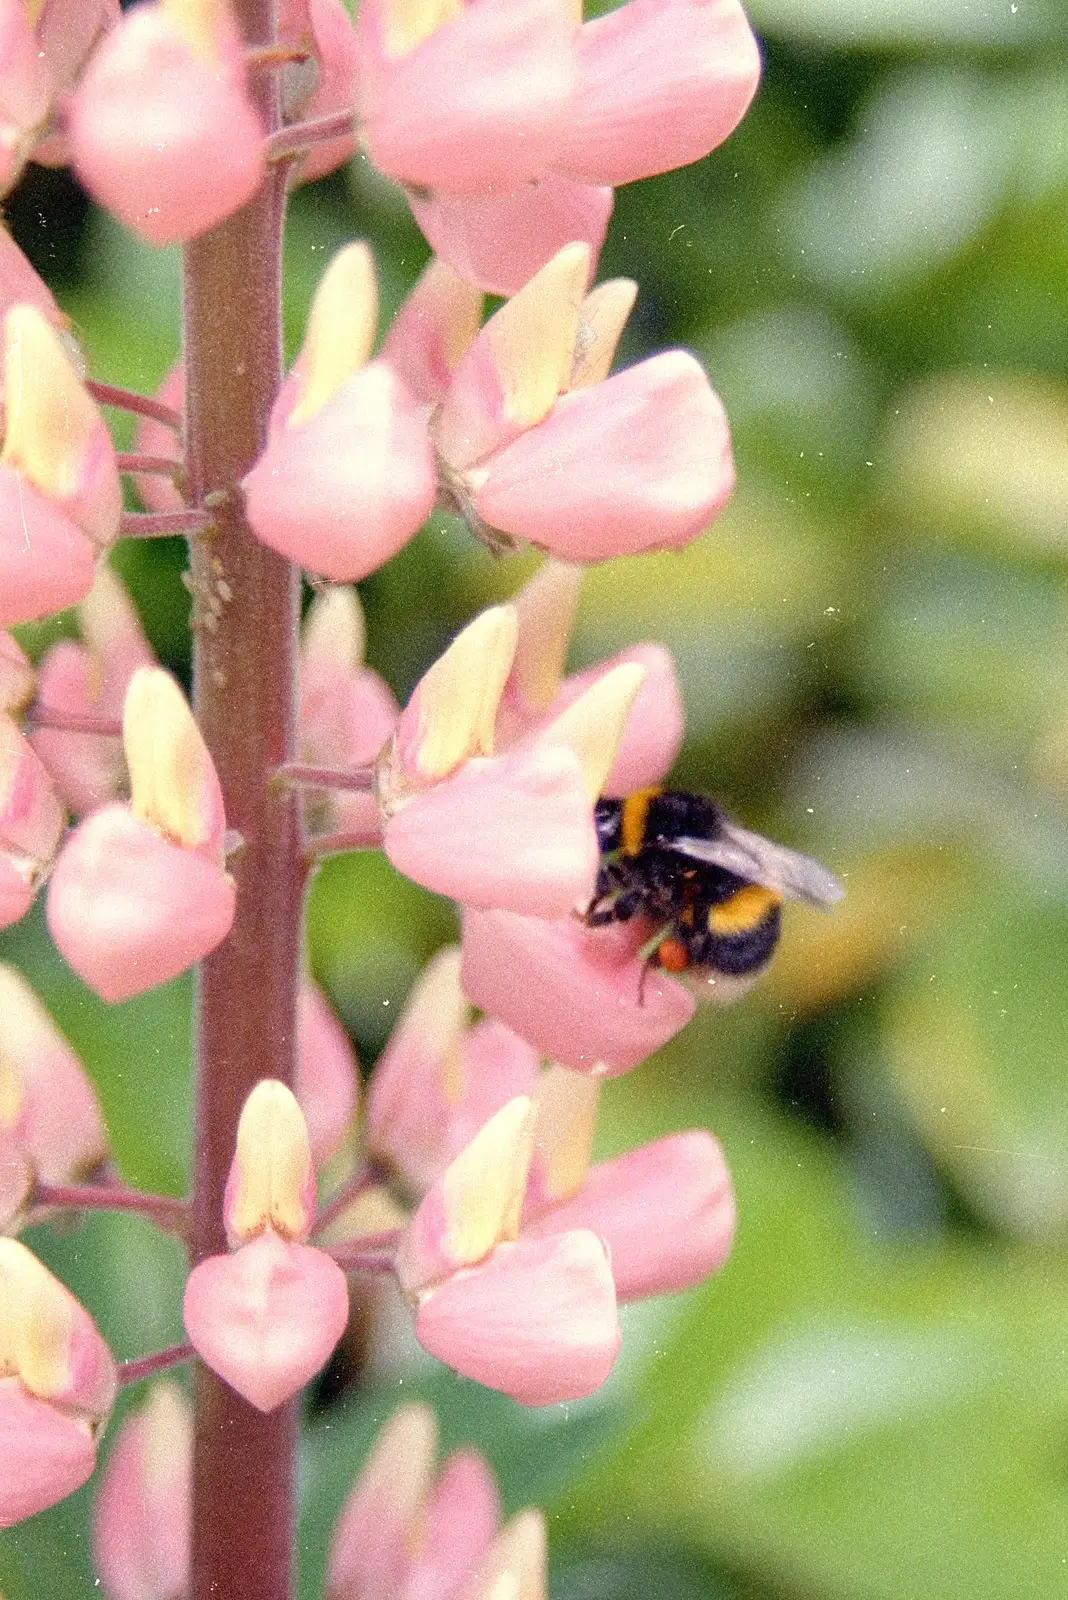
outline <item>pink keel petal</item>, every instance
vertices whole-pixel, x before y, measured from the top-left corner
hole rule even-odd
[[[565,560],[591,562],[650,549],[679,548],[701,533],[730,497],[735,478],[726,416],[700,365],[686,352],[672,350],[615,375],[603,383],[562,396],[546,419],[489,459],[477,478],[472,474],[473,502],[479,514],[492,526],[541,545]]]
[[[578,1070],[603,1070],[610,1076],[627,1071],[663,1045],[691,1019],[696,1003],[685,988],[657,970],[648,971],[642,988],[642,965],[636,956],[638,931],[633,926],[588,930],[577,919],[551,922],[500,912],[468,911],[464,917],[462,984],[475,1004],[507,1024],[547,1057]]]
[[[232,1255],[211,1257],[196,1266],[187,1281],[182,1314],[190,1341],[207,1365],[261,1411],[270,1412],[299,1390],[324,1365],[344,1331],[348,1315],[348,1293],[344,1274],[328,1255],[314,1247],[285,1243],[269,1230]]]
[[[463,277],[490,293],[513,295],[564,246],[573,242],[588,242],[592,252],[591,273],[603,242],[613,204],[612,189],[579,184],[551,173],[537,182],[492,195],[466,196],[437,192],[427,198],[408,196],[415,219],[433,250]]]
[[[293,428],[274,426],[267,449],[244,480],[248,518],[258,538],[289,559],[336,582],[357,582],[385,563],[416,533],[433,507],[436,491],[433,455],[423,414],[388,367],[374,362],[346,382],[328,403],[304,424]]]
[[[86,819],[68,840],[57,861],[49,886],[46,915],[53,939],[73,970],[105,1000],[114,1004],[169,980],[213,950],[229,932],[235,909],[235,885],[219,865],[198,852],[171,844],[121,806],[108,806]]]
[[[509,189],[539,177],[547,170],[573,86],[574,56],[571,33],[564,7],[555,0],[474,0],[401,59],[389,60],[372,34],[379,9],[368,0],[359,12],[358,37],[364,47],[362,97],[364,132],[373,164],[406,186],[467,194]]]
[[[498,1529],[500,1518],[499,1501],[493,1476],[483,1458],[474,1450],[455,1451],[446,1462],[424,1512],[422,1536],[396,1600],[455,1600],[487,1551]]]
[[[81,528],[57,505],[38,493],[20,473],[8,467],[0,467],[0,625],[37,619],[69,607],[87,596],[93,582],[97,550]]]
[[[603,1237],[609,1248],[617,1294],[621,1302],[688,1288],[721,1267],[732,1244],[736,1215],[731,1180],[718,1141],[704,1130],[694,1130],[655,1141],[620,1157],[591,1166],[581,1190],[574,1198],[544,1215],[524,1231],[536,1236],[587,1227]]]
[[[51,1405],[29,1394],[17,1378],[0,1376],[0,1527],[10,1526],[56,1503],[79,1488],[91,1475],[95,1466],[96,1450],[89,1424],[62,1413]]]
[[[555,162],[556,169],[584,182],[617,186],[697,161],[723,142],[736,127],[754,96],[760,73],[759,50],[741,6],[734,0],[633,0],[586,24],[578,35],[579,84],[569,112],[564,139]]]
[[[196,55],[156,5],[135,7],[94,53],[73,100],[69,126],[75,170],[95,198],[150,243],[159,246],[194,238],[239,208],[257,191],[265,171],[264,132],[244,86],[237,41],[224,51],[218,67]]]
[[[580,1230],[544,1239],[524,1239],[497,1247],[481,1266],[459,1273],[428,1295],[417,1311],[416,1334],[423,1347],[462,1374],[529,1406],[546,1405],[590,1395],[606,1380],[618,1353],[620,1336],[611,1270],[603,1243],[591,1232]]]
[[[387,856],[398,870],[434,891],[473,906],[521,911],[529,916],[559,917],[591,895],[599,859],[591,811],[577,758],[570,751],[557,747],[513,757],[468,760],[454,775],[411,799],[386,823],[384,841]]]

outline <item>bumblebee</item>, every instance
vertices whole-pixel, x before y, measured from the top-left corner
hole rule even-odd
[[[839,881],[819,863],[734,824],[712,800],[685,792],[655,787],[638,791],[624,799],[600,799],[595,806],[595,822],[601,858],[595,894],[584,916],[589,927],[628,921],[639,914],[657,926],[642,951],[649,964],[674,974],[694,970],[719,985],[724,998],[750,984],[770,960],[780,935],[782,902],[789,897],[827,908],[845,893]]]

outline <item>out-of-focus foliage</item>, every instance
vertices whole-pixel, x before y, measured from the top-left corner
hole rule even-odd
[[[377,1422],[415,1389],[440,1404],[447,1438],[480,1442],[500,1471],[508,1507],[538,1498],[550,1509],[556,1600],[1012,1600],[1065,1593],[1068,1496],[1068,25],[1058,0],[753,0],[766,48],[765,87],[740,132],[705,164],[620,193],[601,273],[634,275],[642,289],[624,360],[681,341],[704,358],[733,418],[741,482],[734,505],[707,538],[682,555],[612,563],[587,578],[573,660],[579,665],[642,637],[664,638],[679,658],[691,731],[676,780],[719,796],[740,818],[828,861],[850,892],[831,918],[793,910],[773,974],[733,1013],[705,1013],[660,1058],[606,1089],[602,1144],[609,1151],[688,1124],[719,1131],[737,1177],[741,1219],[734,1259],[712,1285],[629,1316],[624,1360],[604,1394],[586,1405],[529,1415],[436,1369],[376,1367],[372,1388],[345,1393],[342,1370],[320,1394],[306,1444],[302,1581],[315,1594],[327,1529]],[[180,1188],[188,1144],[187,985],[108,1011],[60,970],[35,919],[3,938],[4,956],[21,958],[94,1072],[129,1181]],[[54,278],[101,377],[151,389],[177,353],[178,260],[140,247],[104,218],[69,209],[53,177],[31,177],[11,208],[21,239]],[[311,961],[371,1061],[418,966],[452,930],[452,913],[370,856],[330,862],[314,885],[309,922]],[[517,588],[530,559],[492,560],[443,516],[364,588],[371,658],[403,696],[444,639],[476,606]],[[314,281],[333,247],[356,234],[376,242],[388,315],[426,258],[400,197],[361,164],[297,197],[289,227],[287,329],[295,342]],[[174,1262],[127,1224],[92,1222],[48,1246],[124,1356],[175,1336]],[[0,1541],[0,1586],[8,1600],[90,1594],[84,1495]],[[189,663],[181,550],[146,544],[119,553],[159,651],[181,671]]]

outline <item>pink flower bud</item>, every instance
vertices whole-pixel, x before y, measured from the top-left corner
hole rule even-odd
[[[500,1531],[462,1593],[461,1600],[494,1600],[502,1594],[513,1595],[519,1600],[548,1600],[547,1539],[544,1517],[539,1510],[529,1509],[518,1514]]]
[[[286,66],[281,77],[284,122],[316,119],[352,109],[356,98],[357,48],[353,26],[341,0],[289,0],[279,8],[278,42],[311,50],[311,60]],[[291,168],[290,183],[305,183],[329,173],[350,159],[357,146],[356,130],[313,145]]]
[[[455,1274],[424,1297],[416,1314],[416,1336],[426,1350],[467,1377],[505,1393],[524,1405],[546,1405],[586,1396],[599,1388],[612,1368],[619,1348],[620,1336],[612,1275],[604,1244],[592,1233],[581,1230],[544,1239],[525,1239],[498,1246],[481,1265]]]
[[[754,96],[760,73],[760,52],[738,0],[633,0],[583,25],[577,38],[578,86],[568,112],[565,133],[554,162],[556,170],[583,182],[617,186],[698,161],[723,142],[737,126]]]
[[[499,1527],[500,1509],[494,1478],[481,1454],[471,1449],[450,1454],[428,1499],[421,1521],[421,1533],[397,1600],[456,1600],[486,1557]]]
[[[723,1264],[731,1247],[735,1223],[735,1203],[729,1175],[718,1141],[702,1129],[663,1138],[612,1160],[591,1166],[580,1192],[524,1228],[526,1234],[540,1236],[587,1227],[603,1238],[609,1249],[617,1294],[621,1302],[677,1291],[699,1283]]]
[[[374,335],[376,304],[373,263],[365,245],[352,245],[335,257],[317,288],[301,353],[274,406],[267,448],[243,481],[249,521],[258,538],[292,561],[335,581],[352,582],[369,575],[399,550],[423,524],[437,497],[433,454],[424,416],[393,371],[381,361],[366,365]]]
[[[47,710],[120,719],[128,683],[138,667],[154,665],[154,658],[123,584],[106,565],[99,566],[92,590],[80,606],[79,617],[85,645],[66,639],[58,641],[44,656],[38,668],[37,699]],[[118,797],[126,782],[126,766],[119,738],[43,727],[35,730],[30,739],[66,803],[76,813],[83,813]]]
[[[171,512],[183,509],[185,501],[172,478],[159,474],[139,474],[134,479],[139,497],[147,510],[155,512]],[[139,421],[135,437],[135,448],[141,454],[181,459],[181,443],[176,431],[162,422],[151,418],[143,418]],[[156,392],[155,398],[181,413],[184,406],[184,369],[180,361],[169,372]]]
[[[480,195],[460,195],[440,190],[426,197],[410,191],[408,197],[415,219],[432,249],[464,278],[492,294],[513,295],[562,248],[576,240],[588,244],[594,263],[602,246],[613,207],[613,189],[580,184],[550,172],[534,183]]]
[[[269,1228],[232,1255],[208,1257],[195,1267],[187,1280],[182,1313],[188,1338],[206,1364],[260,1411],[271,1412],[294,1394],[323,1367],[344,1331],[348,1316],[348,1291],[344,1273],[324,1251],[284,1240]]]
[[[429,1190],[417,1210],[398,1248],[395,1265],[400,1284],[410,1294],[415,1294],[484,1259],[497,1244],[516,1239],[533,1147],[535,1109],[529,1097],[521,1096],[506,1104],[487,1122]]]
[[[184,1390],[164,1379],[153,1386],[146,1405],[125,1420],[109,1456],[95,1498],[92,1527],[94,1564],[110,1600],[172,1600],[188,1591],[190,1576],[192,1480],[192,1415]]]
[[[228,1242],[233,1250],[271,1229],[282,1239],[302,1241],[308,1237],[315,1216],[316,1186],[307,1127],[300,1107],[291,1090],[278,1080],[262,1079],[246,1098],[238,1124],[235,1153],[224,1193],[224,1218]]]
[[[0,963],[0,1013],[4,1018],[4,1047],[0,1059],[0,1127],[7,1130],[30,1159],[38,1177],[48,1184],[82,1180],[105,1161],[109,1150],[97,1096],[79,1060],[25,979],[12,967]]]
[[[29,659],[13,636],[5,631],[0,630],[0,713],[11,715],[20,712],[33,696],[35,685],[35,671]]]
[[[64,815],[46,767],[10,718],[0,714],[0,856],[11,869],[11,908],[17,914],[7,919],[14,923],[31,904],[59,843]],[[24,902],[19,910],[19,881]]]
[[[331,1546],[326,1586],[327,1600],[394,1600],[407,1573],[414,1531],[422,1525],[434,1478],[438,1421],[427,1405],[411,1404],[399,1408],[381,1430],[340,1513]]]
[[[195,238],[238,209],[257,191],[265,174],[264,131],[246,89],[241,40],[224,0],[201,0],[194,5],[164,0],[135,7],[95,50],[74,97],[69,120],[74,169],[96,199],[150,243],[159,246]]]
[[[462,981],[466,993],[485,1011],[505,1023],[547,1057],[573,1068],[612,1076],[631,1069],[683,1028],[692,1017],[696,1002],[686,989],[660,971],[647,970],[637,954],[641,931],[630,924],[590,930],[574,919],[552,922],[501,912],[466,911],[464,920]]]
[[[325,1165],[343,1147],[355,1119],[359,1089],[359,1077],[356,1056],[349,1038],[319,989],[308,980],[301,984],[298,1000],[296,1094],[306,1121],[313,1163],[317,1166]]]
[[[591,387],[562,395],[547,417],[468,473],[468,486],[476,512],[489,525],[516,537],[531,539],[566,560],[589,561],[686,544],[702,532],[728,499],[734,486],[734,469],[725,414],[700,365],[684,351],[660,354]]]
[[[406,186],[458,193],[484,193],[517,187],[540,177],[548,167],[574,82],[573,26],[565,0],[482,0],[432,11],[403,0],[367,0],[358,13],[357,34],[360,53],[360,106],[365,140],[374,165]]]
[[[398,374],[415,400],[434,407],[443,401],[458,363],[475,338],[481,321],[483,293],[453,270],[447,262],[433,258],[393,319],[382,347],[381,358]]]

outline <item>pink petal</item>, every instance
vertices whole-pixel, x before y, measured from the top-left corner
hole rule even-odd
[[[81,822],[60,853],[49,886],[46,915],[52,938],[72,968],[103,999],[114,1004],[169,980],[212,951],[229,932],[235,909],[235,886],[222,867],[198,852],[172,844],[121,806],[107,806]]]
[[[683,986],[654,968],[646,971],[635,953],[643,931],[630,924],[591,930],[575,919],[550,922],[500,911],[467,911],[464,918],[462,983],[473,1003],[507,1024],[545,1056],[577,1070],[599,1070],[611,1076],[629,1070],[660,1047],[691,1020],[696,1001]]]
[[[628,716],[619,750],[602,790],[605,797],[620,797],[661,782],[669,771],[681,746],[684,733],[684,712],[673,657],[663,646],[649,643],[629,647],[608,660],[565,679],[547,712],[528,726],[535,728],[548,725],[597,681],[622,663],[632,662],[644,665],[647,674],[639,689]]]
[[[259,1410],[269,1413],[294,1394],[323,1367],[346,1328],[349,1301],[345,1275],[330,1257],[314,1247],[284,1242],[269,1230],[231,1255],[209,1257],[194,1268],[187,1281],[182,1314],[189,1340],[207,1365]]]
[[[50,291],[4,226],[0,228],[0,318],[16,303],[33,304],[54,327],[64,327],[64,319]]]
[[[301,985],[298,1003],[298,1055],[295,1091],[307,1124],[313,1159],[316,1165],[325,1164],[340,1150],[352,1126],[358,1098],[358,1073],[355,1054],[350,1040],[319,989],[308,980]]]
[[[423,198],[410,191],[408,197],[415,219],[434,252],[448,262],[460,275],[490,293],[513,295],[568,243],[583,242],[590,244],[594,271],[613,206],[612,189],[582,185],[550,173],[535,183],[488,195],[466,196],[440,191]]]
[[[475,1023],[461,1039],[458,1054],[459,1095],[451,1107],[447,1124],[443,1130],[442,1166],[461,1152],[490,1118],[511,1100],[521,1095],[533,1095],[537,1084],[540,1063],[537,1051],[506,1026],[492,1018],[485,1018]]]
[[[75,170],[94,198],[150,243],[159,246],[194,238],[242,206],[259,188],[265,172],[264,131],[246,90],[237,36],[222,41],[217,64],[196,53],[159,7],[148,3],[128,12],[93,54],[73,100],[69,128]]]
[[[407,54],[391,57],[382,45],[380,8],[374,0],[363,0],[356,25],[361,52],[361,120],[370,158],[378,168],[404,185],[469,195],[513,188],[545,174],[574,84],[574,51],[567,9],[557,0],[474,0]]]
[[[569,111],[565,137],[554,164],[557,170],[583,182],[617,186],[698,161],[725,140],[738,124],[754,96],[761,71],[758,46],[738,0],[633,0],[582,26],[578,37],[579,85]]]
[[[474,1449],[455,1451],[447,1460],[423,1514],[421,1540],[395,1600],[456,1600],[470,1575],[475,1571],[497,1532],[500,1520],[500,1506],[493,1475],[483,1457]]]
[[[416,1316],[416,1337],[427,1351],[469,1378],[510,1395],[521,1404],[539,1406],[583,1397],[594,1392],[606,1379],[618,1354],[620,1335],[612,1276],[605,1247],[593,1233],[581,1230],[544,1239],[524,1239],[497,1247],[482,1265],[457,1274],[423,1299]]]
[[[609,1248],[617,1295],[622,1302],[683,1289],[698,1283],[721,1266],[730,1251],[735,1225],[735,1202],[729,1174],[718,1140],[702,1129],[663,1138],[617,1158],[591,1166],[580,1193],[523,1229],[534,1237],[586,1227],[601,1236]]]
[[[188,1591],[191,1544],[192,1478],[192,1416],[185,1392],[169,1381],[154,1386],[147,1405],[125,1420],[107,1460],[95,1498],[92,1527],[94,1564],[110,1600],[170,1600]]]
[[[381,1429],[340,1512],[331,1544],[326,1585],[327,1600],[395,1600],[410,1564],[415,1532],[421,1527],[435,1472],[437,1421],[431,1408],[421,1403],[413,1403],[397,1409]]]
[[[118,797],[126,777],[121,738],[42,727],[31,733],[32,746],[51,775],[60,795],[75,814],[82,814]],[[99,685],[99,667],[82,644],[64,638],[52,646],[41,661],[38,676],[38,701],[43,707],[60,712],[121,717],[121,705],[104,708],[95,692]]]
[[[627,369],[594,386],[563,395],[545,421],[528,430],[471,474],[472,500],[479,515],[493,527],[534,542],[568,561],[595,561],[651,549],[676,548],[696,538],[725,504],[734,486],[734,467],[724,410],[697,361],[684,351],[670,351]]]
[[[59,842],[65,819],[47,770],[29,742],[11,718],[0,714],[0,847],[16,858],[21,855],[38,870],[44,869],[51,861]]]
[[[454,369],[477,332],[481,319],[483,293],[462,279],[448,264],[433,257],[393,319],[381,349],[381,359],[389,364],[420,403],[437,407],[445,397]]]
[[[532,917],[561,916],[591,896],[599,859],[590,806],[577,757],[560,746],[492,758],[470,759],[452,775],[409,800],[384,826],[384,849],[396,869],[434,891],[473,906],[521,911]]]
[[[97,555],[96,547],[77,522],[58,505],[37,492],[21,473],[0,465],[0,625],[37,619],[67,608],[85,597],[92,585]]]
[[[50,1404],[29,1394],[17,1378],[0,1376],[0,1527],[9,1527],[60,1501],[81,1486],[93,1474],[97,1452],[89,1423],[64,1414]]]
[[[434,505],[436,489],[433,454],[423,414],[388,367],[376,361],[346,381],[329,402],[303,425],[273,428],[269,446],[244,480],[248,518],[258,538],[287,558],[336,582],[359,581],[390,559],[419,530]]]

